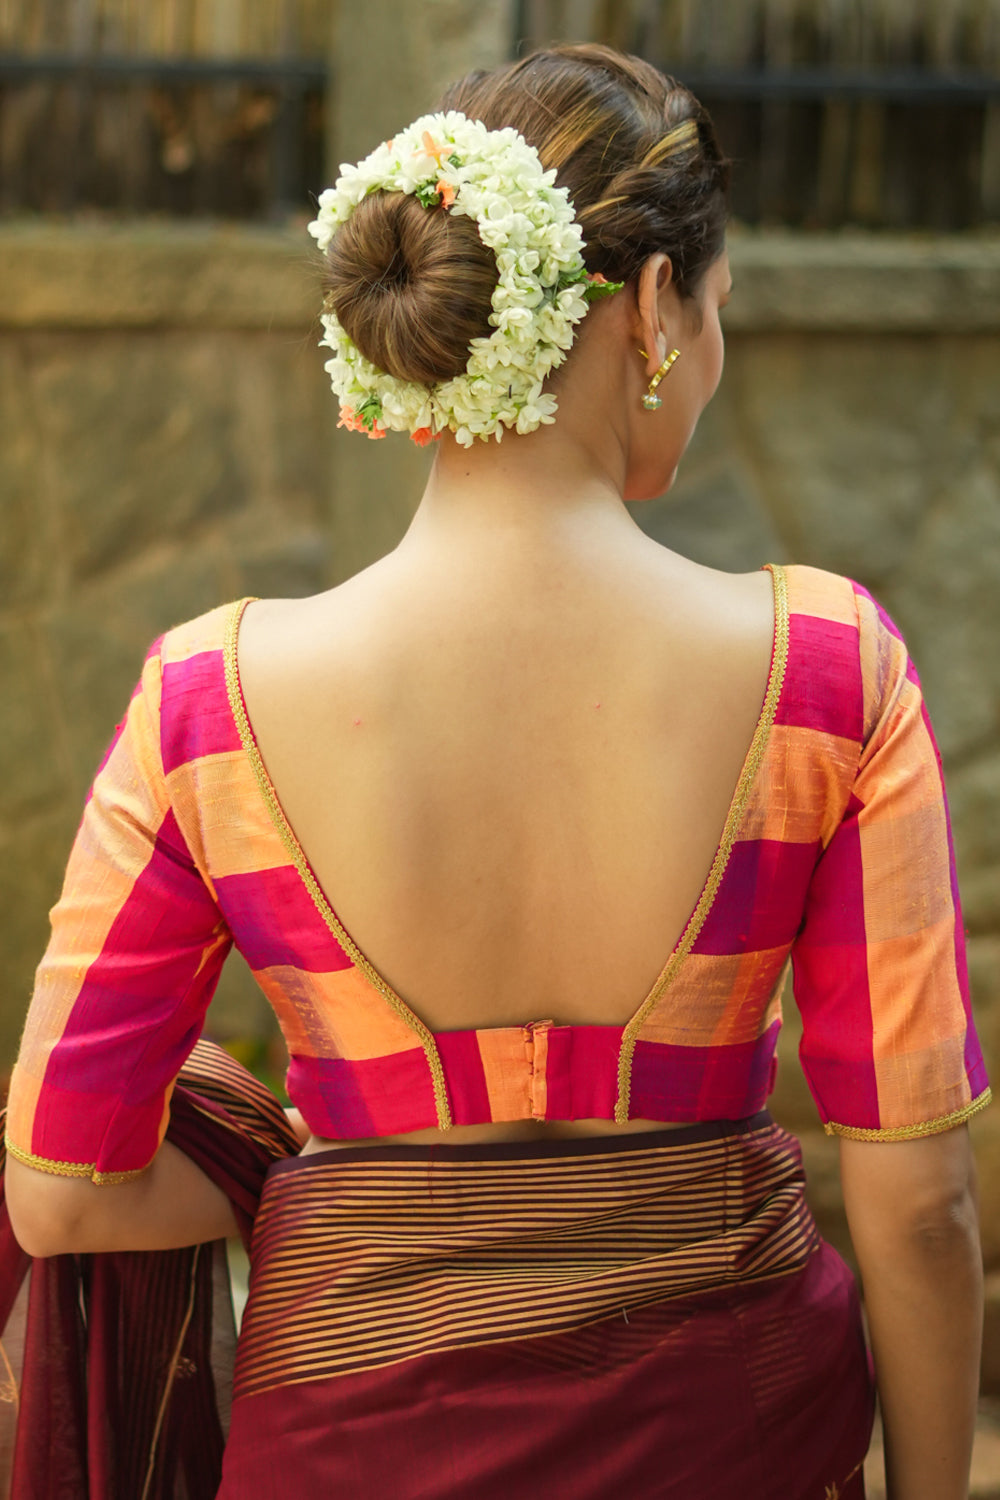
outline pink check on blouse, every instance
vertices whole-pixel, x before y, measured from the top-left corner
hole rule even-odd
[[[7,1138],[10,1153],[37,1168],[113,1184],[148,1166],[165,1132],[173,1083],[196,1041],[223,961],[235,941],[276,1012],[290,1053],[288,1094],[316,1135],[342,1140],[488,1121],[585,1118],[693,1122],[746,1119],[762,1108],[773,1086],[782,978],[789,957],[804,1028],[800,1057],[820,1115],[829,1131],[873,1141],[935,1133],[969,1117],[991,1097],[970,1012],[962,928],[940,763],[916,673],[894,624],[859,584],[809,567],[774,568],[775,631],[768,691],[710,873],[681,939],[627,1026],[527,1024],[433,1034],[359,951],[319,888],[268,779],[243,705],[236,649],[244,600],[169,631],[150,650],[131,705],[95,779],[57,906],[11,1088]]]

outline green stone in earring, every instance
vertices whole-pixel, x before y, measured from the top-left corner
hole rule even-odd
[[[647,410],[653,411],[661,407],[662,401],[656,393],[658,385],[680,356],[680,350],[674,349],[667,357],[649,383],[649,388],[647,392],[641,399],[643,407]]]

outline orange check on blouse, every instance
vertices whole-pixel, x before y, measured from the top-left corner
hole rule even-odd
[[[57,906],[11,1088],[7,1146],[17,1158],[49,1171],[113,1182],[147,1167],[164,1134],[174,1080],[197,1039],[224,959],[235,942],[275,1010],[291,1054],[287,1090],[314,1135],[344,1139],[518,1118],[683,1121],[742,1120],[761,1109],[773,1086],[782,976],[789,957],[804,1028],[800,1059],[827,1130],[873,1141],[930,1134],[966,1119],[991,1097],[970,1012],[962,927],[940,763],[916,672],[895,626],[861,586],[838,576],[798,566],[774,568],[775,632],[767,695],[709,876],[680,940],[626,1027],[549,1023],[433,1034],[365,959],[326,900],[281,810],[258,752],[242,699],[236,649],[243,600],[167,632],[150,650],[130,708],[95,779]]]

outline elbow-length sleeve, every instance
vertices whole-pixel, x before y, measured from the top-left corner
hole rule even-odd
[[[51,937],[40,966],[9,1094],[6,1146],[14,1157],[38,1169],[107,1184],[126,1180],[149,1166],[165,1133],[173,1082],[196,1041],[231,938],[211,890],[194,863],[171,806],[160,747],[161,666],[157,642],[151,649],[127,712],[95,777],[69,860],[61,897],[51,913]]]
[[[843,817],[818,862],[809,887],[804,920],[792,951],[795,998],[803,1019],[801,1063],[827,1132],[864,1140],[898,1140],[936,1133],[960,1123],[991,1101],[982,1055],[971,1015],[964,938],[948,812],[939,754],[915,669],[895,624],[863,589],[854,586],[859,618],[860,674],[864,728],[857,771]]]

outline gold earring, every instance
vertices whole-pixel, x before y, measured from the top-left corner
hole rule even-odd
[[[651,411],[659,409],[662,405],[662,400],[656,393],[659,384],[680,356],[680,351],[675,348],[670,353],[650,381],[648,389],[641,399],[642,404],[645,409]],[[647,359],[645,351],[639,350],[640,354]]]

